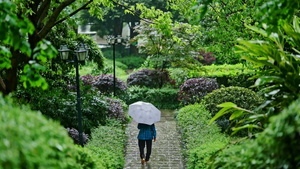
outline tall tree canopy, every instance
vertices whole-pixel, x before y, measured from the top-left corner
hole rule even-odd
[[[13,42],[9,43],[1,39],[1,44],[3,43],[9,45],[10,50],[1,60],[6,60],[6,66],[0,67],[0,73],[1,89],[2,93],[7,94],[15,90],[16,90],[20,75],[24,73],[28,75],[20,79],[24,81],[25,87],[29,85],[34,86],[39,86],[46,88],[47,86],[45,80],[38,73],[46,68],[43,65],[50,59],[56,56],[57,52],[48,42],[40,43],[49,33],[53,27],[67,20],[72,17],[81,10],[88,8],[90,12],[100,18],[103,16],[103,11],[99,7],[100,5],[109,7],[113,7],[114,5],[112,1],[93,0],[87,1],[81,0],[77,1],[73,0],[58,0],[54,1],[48,0],[13,0],[11,1],[5,0],[0,2],[1,6],[3,6],[3,10],[1,10],[1,23],[11,22],[8,26],[1,26],[0,32],[4,32],[12,28],[16,28],[17,30],[12,29],[13,32],[7,35],[6,38]],[[10,39],[20,38],[21,45],[15,40]],[[21,34],[17,32],[21,29]],[[43,54],[38,56],[37,53]]]

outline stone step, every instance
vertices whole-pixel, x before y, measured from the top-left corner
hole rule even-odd
[[[180,140],[180,136],[177,130],[176,126],[176,122],[174,119],[174,111],[166,110],[161,110],[162,114],[161,117],[161,121],[156,123],[155,125],[157,132],[157,141],[152,143],[152,152],[149,164],[141,165],[141,160],[139,156],[138,142],[137,137],[139,131],[137,128],[137,123],[133,120],[128,126],[126,131],[128,136],[128,143],[126,147],[126,151],[125,158],[126,163],[124,169],[139,169],[143,168],[148,169],[152,168],[153,169],[184,169],[184,166],[181,154]]]

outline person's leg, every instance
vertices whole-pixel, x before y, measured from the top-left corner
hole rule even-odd
[[[152,145],[152,140],[146,140],[147,150],[146,157],[146,161],[149,161],[151,153]]]
[[[141,159],[145,158],[144,152],[145,144],[145,140],[138,140],[138,144],[140,153],[140,157]]]

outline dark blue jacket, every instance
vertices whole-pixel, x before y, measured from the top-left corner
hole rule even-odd
[[[150,125],[139,123],[137,127],[139,129],[140,129],[139,133],[137,138],[140,140],[151,140],[155,138],[156,138],[156,131],[155,126],[154,124]]]

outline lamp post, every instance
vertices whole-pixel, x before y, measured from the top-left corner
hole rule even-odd
[[[113,95],[116,96],[116,91],[115,93],[116,87],[115,72],[115,44],[121,44],[122,42],[122,38],[119,34],[117,37],[115,37],[112,35],[108,35],[106,39],[108,44],[111,45],[113,45]]]
[[[73,57],[73,61],[69,61],[72,62],[75,64],[76,71],[76,75],[77,93],[77,104],[78,118],[79,136],[79,141],[81,146],[83,147],[83,136],[82,123],[81,104],[80,88],[79,79],[79,72],[78,63],[85,60],[86,59],[88,50],[85,49],[87,48],[83,45],[85,44],[81,44],[76,48],[78,49],[74,51],[75,53]],[[66,45],[62,45],[60,49],[58,50],[60,53],[61,59],[64,60],[68,60],[69,56],[69,52],[71,51]]]

